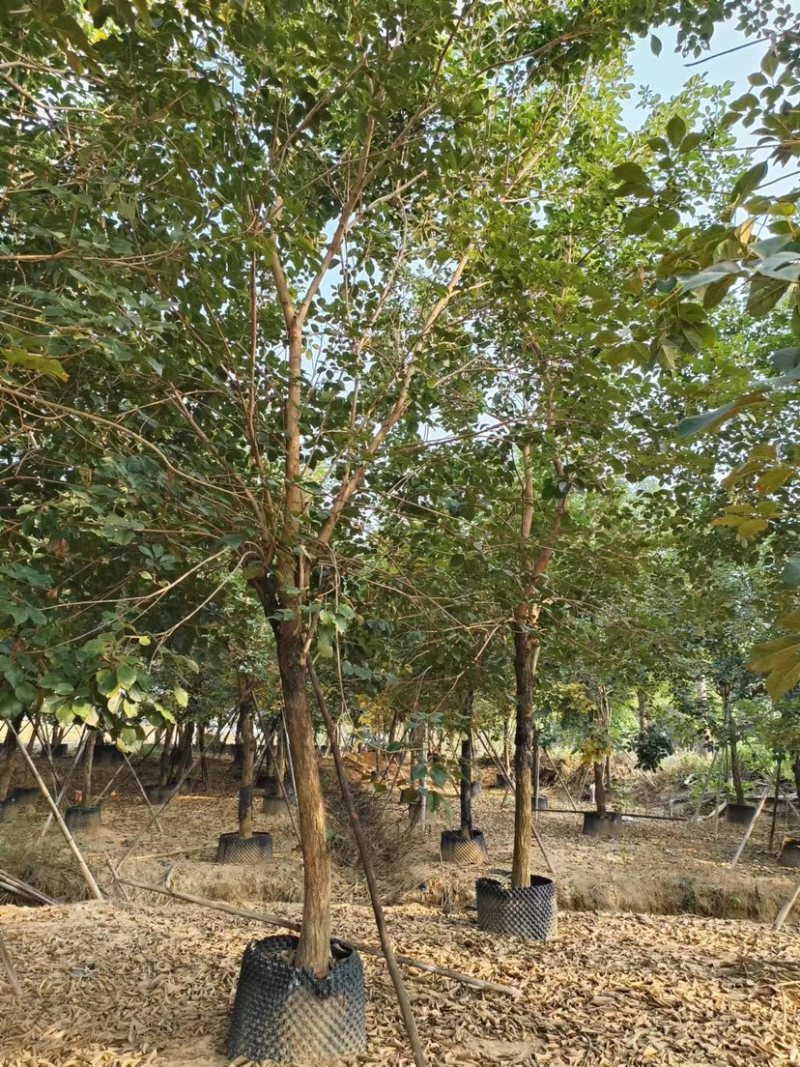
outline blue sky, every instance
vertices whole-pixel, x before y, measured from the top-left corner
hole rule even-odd
[[[630,129],[637,129],[647,117],[647,112],[639,107],[639,86],[647,86],[663,98],[668,99],[678,94],[690,76],[701,74],[711,84],[733,83],[730,99],[733,100],[751,90],[747,75],[759,70],[761,61],[770,46],[766,41],[755,43],[736,28],[735,21],[718,26],[714,34],[709,53],[699,57],[703,62],[696,66],[687,67],[687,63],[694,62],[694,57],[685,57],[675,50],[677,32],[669,28],[660,28],[657,34],[664,47],[658,57],[652,53],[649,36],[638,41],[628,58],[634,70],[632,80],[636,88],[623,106],[623,120]],[[754,145],[757,138],[740,124],[733,128],[739,145],[744,148]],[[785,183],[781,182],[769,188],[772,196],[794,187],[790,176]],[[778,177],[783,173],[790,175],[795,168],[791,166],[787,172],[784,168],[773,169],[770,177]],[[717,54],[743,44],[749,46],[725,56]],[[755,160],[767,159],[768,153],[762,150],[751,158]]]
[[[768,47],[767,43],[751,44],[741,51],[715,58],[699,57],[704,60],[699,66],[686,67],[687,62],[693,62],[693,57],[685,57],[675,50],[677,31],[664,27],[657,33],[664,47],[658,57],[651,50],[649,36],[639,40],[629,57],[634,73],[633,79],[637,86],[646,85],[666,99],[677,94],[692,75],[703,74],[708,82],[721,85],[729,81],[734,83],[733,100],[749,89],[748,75],[759,68],[760,62]],[[748,42],[744,34],[736,30],[734,22],[721,25],[714,34],[710,56]],[[638,127],[646,116],[638,110],[638,92],[624,106],[625,123],[633,128]]]

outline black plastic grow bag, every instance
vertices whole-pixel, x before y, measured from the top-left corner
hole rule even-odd
[[[789,868],[800,868],[800,841],[790,840],[784,842],[781,852],[778,858],[779,865]]]
[[[257,865],[271,860],[273,847],[271,835],[267,832],[254,832],[251,838],[241,838],[237,831],[220,835],[217,848],[216,862],[226,864],[238,864]]]
[[[754,806],[745,804],[743,805],[729,803],[726,808],[726,821],[739,825],[748,826],[752,820],[756,810]]]
[[[296,948],[298,938],[284,935],[264,939],[247,945],[243,957],[226,1046],[229,1058],[243,1057],[255,1061],[269,1060],[298,1064],[318,1064],[334,1058],[360,1053],[366,1046],[365,991],[362,962],[357,952],[334,941],[330,943],[334,964],[328,977],[319,980],[308,970],[294,967],[287,958]]]
[[[446,830],[441,833],[440,849],[442,861],[460,864],[484,863],[489,859],[484,835],[480,830],[472,830],[470,839],[465,839],[460,830]]]
[[[499,934],[517,936],[525,939],[544,941],[554,938],[557,933],[557,891],[555,883],[551,879],[533,875],[530,887],[510,888],[493,878],[480,878],[476,884],[478,925],[481,930]]]
[[[39,789],[36,787],[17,787],[12,791],[11,798],[20,809],[30,809],[35,807],[41,796]]]
[[[68,829],[73,832],[89,831],[100,826],[101,822],[101,808],[97,806],[75,806],[67,808],[64,814],[64,820]]]
[[[607,838],[619,836],[622,829],[622,815],[617,812],[584,812],[583,819],[583,833],[587,835]]]

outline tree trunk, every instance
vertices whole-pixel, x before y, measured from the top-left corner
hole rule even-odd
[[[274,764],[275,772],[275,776],[279,784],[278,789],[278,795],[282,795],[281,788],[281,784],[286,782],[286,748],[285,733],[282,718],[278,725],[277,731]]]
[[[595,791],[595,799],[596,809],[598,813],[602,814],[606,812],[606,799],[604,783],[603,762],[594,762],[593,767],[594,771]]]
[[[637,688],[638,711],[639,725],[639,732],[640,736],[644,735],[648,725],[648,717],[647,710],[646,693],[643,688]]]
[[[18,748],[11,726],[13,726],[13,730],[18,732],[21,728],[24,713],[20,713],[14,718],[10,720],[10,724],[6,728],[6,733],[2,748],[2,767],[0,771],[0,801],[5,800],[9,791],[15,765],[22,760]]]
[[[605,782],[604,782],[606,790],[611,790],[611,758],[610,754],[607,754],[604,761]]]
[[[173,746],[170,758],[170,766],[168,783],[172,784],[180,781],[190,768],[192,761],[192,753],[195,725],[193,719],[188,719],[177,731],[177,743]]]
[[[462,837],[466,840],[471,840],[473,827],[472,818],[472,777],[473,755],[472,715],[473,694],[471,690],[467,693],[466,702],[466,717],[467,723],[466,732],[461,744],[460,769],[460,827]]]
[[[731,775],[737,804],[745,805],[745,794],[742,780],[741,763],[738,750],[738,743],[733,728],[730,737]]]
[[[160,758],[159,769],[159,783],[161,787],[165,787],[169,779],[172,743],[175,730],[174,725],[169,725],[165,730],[163,747]]]
[[[534,809],[538,811],[539,798],[540,792],[540,752],[539,729],[534,721],[533,727],[532,744],[532,801]]]
[[[206,743],[206,724],[200,723],[197,728],[198,738],[198,747],[200,755],[200,768],[201,778],[204,789],[208,789],[209,783],[209,778]]]
[[[514,629],[514,662],[516,685],[516,722],[514,766],[516,782],[514,842],[511,884],[513,888],[525,888],[530,885],[531,867],[532,805],[531,786],[533,721],[532,710],[532,693],[534,674],[539,652],[539,645],[531,646],[527,628],[518,622]]]
[[[326,818],[315,747],[311,713],[307,698],[302,629],[295,619],[274,624],[285,712],[286,727],[296,783],[301,844],[304,867],[304,894],[302,927],[295,962],[297,967],[309,967],[319,978],[329,973],[331,926],[330,908],[331,898],[331,875],[326,829]]]
[[[246,839],[252,838],[253,833],[253,791],[255,743],[254,739],[253,714],[252,680],[246,679],[243,684],[240,708],[240,734],[242,750],[242,764],[239,794],[239,837]]]
[[[503,750],[502,763],[507,781],[510,777],[511,767],[510,742],[510,718],[504,718],[503,727]]]
[[[794,780],[795,788],[798,799],[800,799],[800,756],[796,756],[793,760],[792,765],[792,769]]]
[[[83,766],[83,806],[88,807],[92,805],[93,787],[93,771],[94,751],[97,738],[97,730],[93,729],[89,729],[84,751]]]

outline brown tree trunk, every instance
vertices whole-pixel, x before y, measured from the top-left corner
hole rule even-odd
[[[159,764],[159,782],[160,786],[165,787],[169,781],[172,742],[175,730],[175,725],[170,725],[165,729],[163,746]]]
[[[10,721],[6,728],[6,733],[2,748],[2,764],[0,768],[0,801],[7,799],[15,765],[22,760],[11,726],[13,726],[13,730],[18,732],[21,728],[24,713],[21,713]]]
[[[793,758],[792,767],[792,771],[794,779],[796,794],[799,800],[800,798],[800,756]]]
[[[308,967],[320,978],[328,973],[330,962],[331,917],[331,874],[326,829],[326,818],[314,740],[312,720],[306,692],[306,673],[303,657],[303,631],[295,620],[278,622],[275,626],[278,659],[285,710],[286,725],[296,784],[301,844],[304,866],[304,896],[302,929],[295,960],[297,967]]]
[[[198,747],[200,755],[200,769],[201,777],[204,789],[208,789],[209,783],[209,778],[206,743],[206,724],[200,723],[197,728],[198,740]]]
[[[466,703],[466,716],[467,724],[465,736],[462,740],[460,759],[460,827],[462,837],[466,840],[471,840],[473,824],[472,819],[472,781],[473,759],[472,714],[473,694],[471,690],[467,692]]]
[[[532,748],[533,728],[532,699],[533,681],[539,653],[539,644],[532,647],[526,627],[518,622],[514,629],[514,662],[516,685],[516,722],[514,767],[516,783],[514,841],[511,884],[513,888],[524,888],[530,886],[531,866],[532,804]]]
[[[93,789],[93,771],[94,751],[97,738],[97,730],[93,729],[89,729],[84,751],[83,766],[83,806],[89,807],[92,803]]]
[[[503,727],[503,748],[502,763],[507,781],[510,777],[511,767],[510,740],[510,722],[509,718],[504,718]]]
[[[195,725],[193,719],[189,719],[176,729],[177,739],[170,756],[169,784],[181,781],[190,768],[192,761],[192,749],[194,737]]]
[[[240,703],[240,737],[242,749],[242,763],[239,796],[239,837],[246,839],[252,838],[253,833],[253,789],[255,745],[253,723],[252,679],[243,679]]]
[[[731,776],[737,804],[745,805],[745,794],[742,779],[741,763],[738,750],[738,744],[735,733],[732,729],[730,737]]]
[[[532,740],[532,801],[534,810],[538,810],[539,797],[540,791],[540,753],[539,730],[534,721]]]
[[[606,800],[604,783],[603,762],[594,762],[593,767],[594,771],[596,811],[601,814],[606,813]]]
[[[607,754],[604,761],[605,785],[606,790],[611,790],[611,758],[610,754]]]
[[[286,747],[284,726],[282,719],[279,723],[276,734],[276,741],[274,765],[275,771],[275,776],[279,784],[278,789],[278,795],[282,795],[281,786],[286,781]]]
[[[638,688],[637,691],[639,730],[640,735],[644,735],[646,729],[648,724],[646,693],[643,688]]]

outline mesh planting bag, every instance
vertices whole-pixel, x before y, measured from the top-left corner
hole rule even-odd
[[[360,1052],[366,1048],[365,991],[362,960],[355,951],[334,941],[330,945],[335,964],[327,977],[318,980],[309,970],[292,967],[286,957],[296,949],[298,938],[285,935],[266,938],[248,945],[244,952],[227,1041],[227,1053],[230,1058],[243,1056],[255,1061],[270,1060],[287,1063],[316,1065],[331,1059]]]
[[[466,840],[459,830],[447,830],[442,832],[440,847],[442,861],[460,864],[485,863],[489,858],[483,833],[478,830],[471,831],[471,840]]]
[[[283,797],[279,797],[266,794],[263,799],[262,811],[266,814],[276,816],[287,815],[289,809],[287,801]]]
[[[478,880],[476,886],[479,929],[498,934],[517,936],[525,939],[545,941],[554,938],[557,933],[557,892],[555,883],[551,879],[533,875],[530,886],[512,889],[504,886],[496,879],[484,878]]]
[[[726,821],[739,825],[748,826],[752,820],[756,810],[754,806],[745,804],[743,805],[729,803],[726,808]]]
[[[604,838],[610,838],[618,836],[622,829],[622,815],[617,812],[584,812],[583,823],[583,833],[587,835]]]
[[[17,787],[12,791],[11,798],[20,809],[25,809],[29,810],[35,807],[39,800],[41,795],[38,788],[34,787]]]
[[[271,860],[273,852],[272,836],[266,832],[256,832],[249,838],[241,838],[237,832],[221,834],[219,838],[216,859],[217,863],[257,865]]]
[[[532,809],[537,810],[547,810],[549,805],[548,797],[541,795],[538,798],[538,802],[532,797]]]
[[[783,845],[781,852],[778,858],[779,865],[788,868],[800,868],[800,842],[794,841],[786,841]]]
[[[100,826],[101,822],[101,810],[99,806],[85,807],[76,806],[65,809],[64,820],[68,829],[73,832],[84,832],[92,830]]]
[[[12,796],[0,802],[0,823],[6,823],[12,821],[18,813],[17,803]]]

